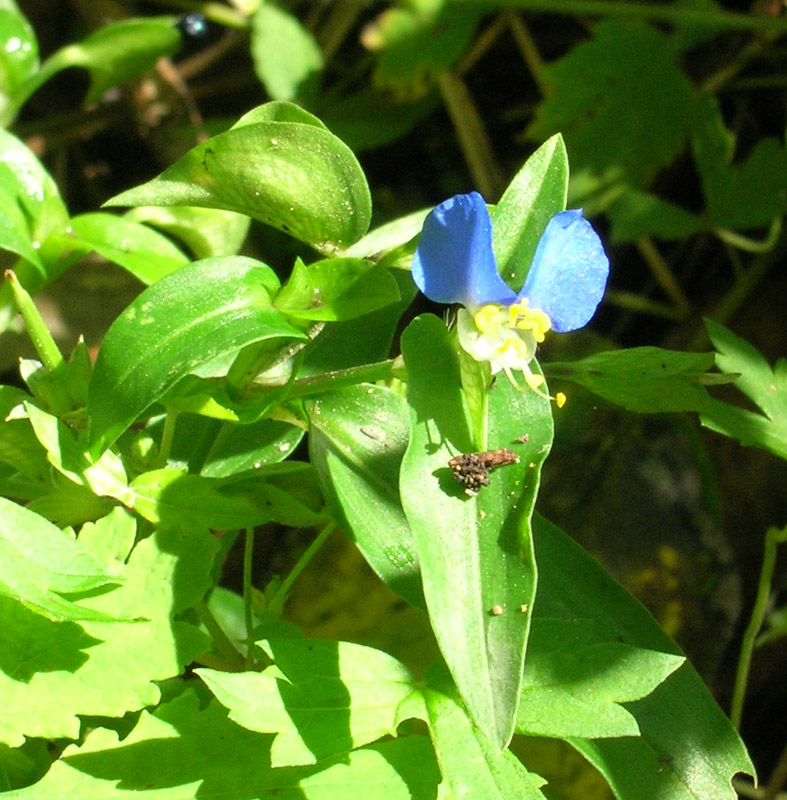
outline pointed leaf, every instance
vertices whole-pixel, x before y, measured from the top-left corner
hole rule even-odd
[[[359,239],[368,229],[371,211],[371,199],[364,175],[355,157],[346,145],[323,127],[312,123],[284,121],[255,122],[245,118],[232,129],[197,146],[152,181],[114,197],[106,205],[188,205],[229,210],[244,214],[280,229],[324,252],[332,252]]]
[[[309,446],[311,458],[332,516],[353,539],[371,566],[392,589],[418,608],[425,609],[414,537],[404,514],[399,493],[399,470],[409,435],[409,414],[406,402],[400,395],[382,387],[359,385],[324,394],[306,404],[310,422]]]
[[[565,209],[568,184],[568,160],[564,142],[560,134],[556,134],[546,141],[526,162],[514,177],[492,213],[492,221],[494,230],[493,247],[499,271],[508,284],[518,289],[522,285],[533,258],[540,238],[552,217]]]
[[[0,544],[3,555],[0,561],[0,594],[17,600],[30,609],[52,620],[112,620],[111,615],[80,605],[60,596],[64,593],[82,593],[121,581],[118,572],[109,568],[97,558],[86,544],[76,540],[38,515],[4,498],[0,498]]]
[[[522,463],[502,467],[491,475],[491,484],[476,497],[468,497],[453,477],[447,461],[458,454],[474,451],[467,410],[462,396],[457,355],[441,320],[426,314],[414,320],[402,336],[402,349],[408,372],[408,401],[411,407],[411,438],[402,466],[400,486],[405,513],[416,538],[426,600],[440,648],[473,720],[500,748],[509,744],[519,697],[531,602],[536,588],[529,521],[539,480],[539,469],[551,444],[552,424],[548,401],[532,392],[518,393],[506,381],[498,381],[489,396],[489,448],[514,448]],[[528,441],[517,441],[527,433]]]
[[[438,667],[430,669],[424,694],[430,731],[440,762],[444,780],[457,797],[465,795],[492,800],[544,800],[545,795],[539,789],[546,781],[527,770],[509,750],[501,750],[472,722],[457,696],[449,676]]]
[[[619,800],[654,800],[667,797],[677,800],[699,800],[710,797],[733,800],[735,795],[729,782],[738,771],[754,774],[754,768],[737,733],[688,661],[645,698],[626,705],[637,722],[641,736],[591,740],[574,738],[570,742],[601,771],[613,787]],[[583,619],[592,620],[592,641],[621,643],[667,653],[682,655],[675,644],[646,610],[604,571],[592,557],[549,522],[538,516],[534,520],[534,540],[539,569],[539,589],[535,605],[536,618],[561,617],[574,623]]]
[[[386,735],[395,735],[399,706],[414,690],[414,680],[408,669],[386,653],[356,644],[302,639],[282,639],[268,641],[265,646],[276,664],[261,673],[249,672],[237,675],[203,668],[196,671],[216,697],[230,712],[230,718],[247,729],[265,733],[278,733],[271,750],[271,764],[276,767],[312,764],[366,744]]]
[[[536,619],[533,624],[525,669],[525,677],[517,720],[517,731],[528,735],[564,738],[571,736],[603,738],[639,735],[639,727],[633,715],[621,704],[640,699],[650,693],[686,660],[681,656],[633,647],[619,642],[596,643],[582,638],[576,641],[577,631],[585,630],[589,639],[592,635],[589,627],[578,622],[559,619]]]
[[[121,800],[131,793],[163,800],[184,800],[188,798],[287,798],[291,800],[335,800],[342,797],[373,797],[378,800],[434,800],[440,776],[429,741],[424,736],[409,736],[360,749],[314,766],[273,769],[270,759],[271,736],[248,731],[227,719],[226,712],[216,701],[201,709],[199,696],[188,688],[182,695],[152,712],[143,711],[132,732],[120,742],[116,732],[99,727],[89,732],[81,745],[71,745],[38,784],[7,794],[8,800],[65,800],[76,797],[82,800]]]
[[[395,281],[388,271],[380,266],[361,259],[337,258],[323,260],[307,266],[297,258],[290,279],[280,291],[274,301],[275,306],[287,315],[301,319],[332,321],[352,319],[399,300],[399,292]]]
[[[195,262],[166,277],[143,292],[112,325],[103,342],[91,379],[87,407],[90,442],[96,452],[108,446],[144,411],[194,368],[251,343],[275,338],[306,339],[305,334],[291,326],[271,304],[269,295],[278,288],[278,281],[267,266],[246,257],[229,257]]]
[[[77,739],[80,729],[79,715],[117,716],[159,703],[161,694],[156,683],[181,674],[184,667],[209,647],[207,637],[195,626],[173,618],[202,599],[212,582],[210,571],[219,542],[209,534],[190,536],[169,532],[157,532],[137,543],[121,572],[125,582],[111,592],[79,600],[82,605],[113,617],[139,619],[133,623],[83,621],[80,625],[69,622],[52,622],[24,609],[20,604],[0,599],[0,616],[3,620],[0,654],[0,740],[14,746],[21,744],[23,736]]]

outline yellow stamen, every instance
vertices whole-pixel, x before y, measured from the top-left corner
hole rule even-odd
[[[566,395],[562,392],[557,392],[555,396],[555,401],[558,408],[562,408],[565,404],[567,400]]]
[[[487,304],[480,309],[474,316],[474,321],[479,331],[484,334],[493,333],[499,326],[505,322],[506,316],[501,307],[494,304]]]

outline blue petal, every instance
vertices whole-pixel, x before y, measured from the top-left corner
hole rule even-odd
[[[460,303],[471,308],[494,302],[510,304],[516,295],[500,278],[492,249],[491,222],[484,200],[477,192],[463,195],[456,195],[437,206],[426,218],[412,265],[412,275],[419,289],[431,300],[442,303]]]
[[[549,222],[539,242],[527,278],[517,299],[527,298],[531,308],[543,311],[549,316],[553,329],[559,333],[583,327],[592,317],[603,295],[609,271],[609,263],[600,240],[588,221],[583,218],[581,210],[569,210],[555,215]]]

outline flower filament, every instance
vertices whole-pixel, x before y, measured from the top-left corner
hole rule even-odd
[[[461,345],[476,361],[489,361],[493,375],[502,370],[517,388],[522,389],[513,377],[512,370],[520,370],[523,374],[528,388],[535,389],[543,383],[543,376],[533,373],[529,365],[535,356],[537,345],[544,341],[546,332],[552,327],[549,318],[543,311],[529,308],[528,300],[524,298],[507,306],[497,303],[488,303],[476,310],[459,309],[457,323],[458,336]]]

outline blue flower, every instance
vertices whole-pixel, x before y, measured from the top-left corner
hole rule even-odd
[[[547,331],[567,332],[582,327],[592,318],[604,292],[609,270],[609,263],[598,236],[579,210],[562,211],[550,220],[539,242],[525,282],[520,292],[516,293],[500,278],[492,248],[492,224],[483,198],[476,192],[455,196],[438,205],[426,218],[412,265],[413,278],[421,291],[435,302],[461,304],[457,319],[459,343],[475,360],[490,362],[493,374],[503,370],[516,386],[512,370],[521,370],[529,387],[536,388],[544,379],[529,368],[538,343],[542,342]]]

